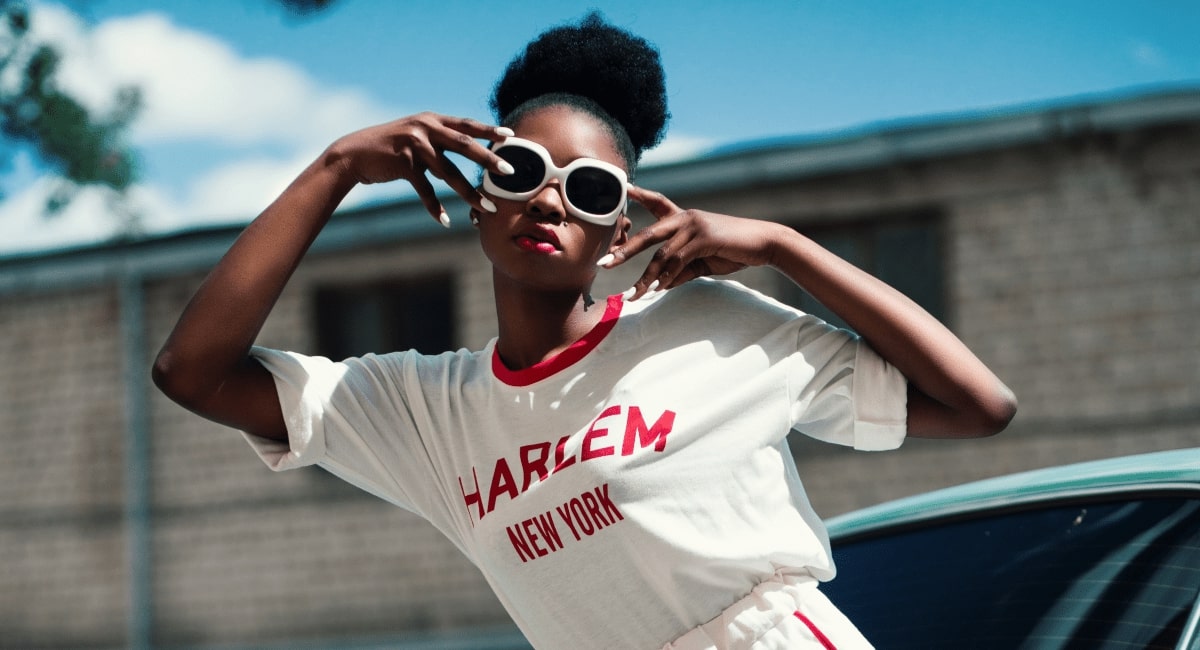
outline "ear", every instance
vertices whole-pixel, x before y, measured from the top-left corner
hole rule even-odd
[[[618,219],[610,247],[610,250],[622,246],[628,241],[630,231],[632,227],[632,221],[623,213]]]

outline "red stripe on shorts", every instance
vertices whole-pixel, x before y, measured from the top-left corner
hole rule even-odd
[[[810,631],[826,650],[836,650],[835,646],[823,632],[808,618],[799,611],[795,611],[794,616],[798,618]]]

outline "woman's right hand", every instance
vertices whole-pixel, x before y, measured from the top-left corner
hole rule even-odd
[[[489,205],[446,156],[451,151],[502,174],[502,161],[475,139],[498,141],[509,132],[465,119],[423,113],[352,133],[333,143],[320,158],[311,164],[246,228],[194,295],[157,357],[153,371],[154,382],[173,400],[210,419],[260,436],[287,441],[287,430],[272,376],[249,352],[291,274],[354,183],[379,183],[403,178],[413,185],[429,213],[447,226],[449,222],[425,172],[442,179],[476,209],[488,210]]]
[[[443,181],[473,207],[486,212],[495,212],[495,205],[480,193],[447,156],[447,152],[456,153],[495,173],[512,173],[512,167],[477,140],[497,141],[513,134],[508,128],[488,126],[472,119],[460,118],[426,112],[363,129],[340,138],[326,152],[354,182],[366,184],[380,183],[403,179],[411,184],[428,212],[443,225],[449,226],[449,220],[426,172]]]

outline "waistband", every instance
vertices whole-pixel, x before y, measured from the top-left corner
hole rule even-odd
[[[769,650],[775,648],[811,648],[823,650],[859,650],[872,648],[870,644],[844,615],[818,590],[818,580],[805,574],[777,573],[711,620],[691,630],[674,641],[663,646],[663,650]]]

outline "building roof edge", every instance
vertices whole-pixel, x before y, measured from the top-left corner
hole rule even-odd
[[[987,110],[873,123],[842,131],[756,140],[720,147],[694,158],[645,168],[639,172],[639,184],[673,195],[784,181],[1067,138],[1093,132],[1124,131],[1171,123],[1200,121],[1200,85],[1146,87]],[[244,224],[200,227],[138,239],[118,240],[55,250],[0,255],[0,295],[51,288],[93,284],[128,275],[154,277],[206,269],[215,263],[242,230]],[[456,223],[448,232],[433,222],[414,197],[341,210],[314,243],[314,250],[323,252],[406,238],[434,237],[469,230],[465,223]],[[442,197],[450,214],[465,214],[466,206],[455,196]]]

